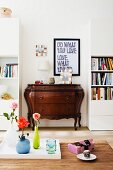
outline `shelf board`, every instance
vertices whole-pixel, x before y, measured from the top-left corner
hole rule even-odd
[[[113,99],[109,99],[107,100],[108,99],[104,100],[106,99],[100,100],[95,100],[91,99],[91,101],[98,101],[96,102],[100,101],[98,102],[102,101],[100,102],[108,101],[112,101],[113,103]]]
[[[0,80],[17,80],[19,78],[17,77],[0,77]]]
[[[113,87],[113,85],[91,85],[91,88],[96,87]]]
[[[100,72],[109,73],[113,73],[113,70],[91,70],[92,74],[94,72]]]
[[[0,55],[0,58],[18,58],[18,55]]]
[[[91,56],[91,58],[113,58],[113,56]]]

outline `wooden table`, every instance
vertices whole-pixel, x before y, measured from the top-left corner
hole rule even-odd
[[[24,170],[113,170],[113,151],[111,147],[106,143],[99,143],[95,145],[95,151],[93,152],[97,157],[98,158],[94,161],[88,161],[90,162],[85,161],[82,161],[76,158],[76,156],[68,151],[67,146],[67,144],[61,144],[62,158],[61,160],[10,160],[4,160],[0,159],[0,169],[5,170],[9,169],[14,170],[14,169],[17,170],[19,169]]]

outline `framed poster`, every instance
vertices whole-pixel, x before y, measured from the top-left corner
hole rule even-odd
[[[65,70],[67,68],[72,68],[73,72],[72,76],[80,76],[80,39],[56,39],[55,37],[54,42],[54,74],[55,76],[59,76],[61,71],[61,70]]]

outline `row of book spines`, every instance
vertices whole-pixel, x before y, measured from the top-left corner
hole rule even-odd
[[[92,85],[113,85],[113,73],[92,73]]]
[[[95,70],[113,70],[113,58],[92,58],[92,62],[91,65],[92,63],[92,68],[90,69]],[[93,62],[95,62],[95,67],[93,67]]]
[[[106,88],[94,88],[90,89],[92,90],[92,100],[113,100],[113,88],[108,87]]]
[[[0,76],[3,77],[18,77],[18,64],[6,64],[6,66],[0,66]]]

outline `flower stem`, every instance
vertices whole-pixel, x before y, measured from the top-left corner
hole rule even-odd
[[[24,134],[24,130],[22,128],[22,137]]]
[[[13,117],[11,120],[11,125],[13,122]]]

